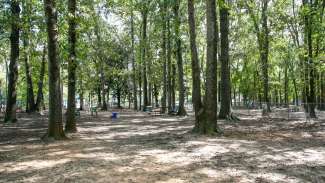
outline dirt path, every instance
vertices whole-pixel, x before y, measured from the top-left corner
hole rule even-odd
[[[17,124],[0,124],[0,182],[54,182],[110,182],[114,183],[125,182],[137,182],[141,183],[166,182],[172,183],[185,182],[246,182],[325,182],[325,124],[320,121],[308,122],[290,121],[279,119],[246,119],[238,123],[230,123],[220,122],[221,126],[225,130],[224,136],[211,138],[198,136],[188,133],[192,127],[193,122],[191,117],[180,118],[174,117],[152,117],[142,113],[124,112],[118,120],[112,121],[109,117],[110,113],[100,113],[98,118],[93,118],[85,114],[79,120],[78,125],[79,133],[71,136],[71,140],[51,143],[45,143],[39,140],[47,126],[46,118],[36,115],[27,116],[21,113],[20,120]]]

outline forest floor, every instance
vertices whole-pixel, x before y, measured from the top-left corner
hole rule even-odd
[[[325,182],[325,121],[320,120],[312,121],[277,118],[262,118],[244,115],[239,123],[218,121],[225,133],[220,137],[203,137],[189,133],[193,126],[193,117],[157,116],[153,117],[147,114],[124,111],[117,120],[110,120],[110,112],[100,112],[98,117],[92,117],[85,113],[81,113],[81,118],[77,120],[79,133],[71,135],[69,140],[47,143],[40,140],[47,127],[47,121],[46,116],[19,114],[19,121],[15,124],[0,124],[0,182],[34,182],[38,183],[47,182],[55,183],[72,182],[105,182],[117,183],[124,182],[133,183],[137,182],[142,183],[165,182],[172,183],[191,182],[195,183],[202,182],[206,183],[213,182],[281,182],[285,183],[294,182]]]

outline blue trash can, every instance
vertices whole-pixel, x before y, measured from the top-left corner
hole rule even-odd
[[[116,112],[112,112],[112,114],[111,118],[113,119],[117,119],[117,117],[118,113]]]

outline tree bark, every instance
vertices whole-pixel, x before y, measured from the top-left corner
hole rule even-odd
[[[136,76],[137,72],[136,71],[135,56],[134,49],[135,45],[134,30],[134,17],[133,8],[131,11],[131,53],[132,65],[133,73],[132,77],[133,81],[133,100],[134,110],[138,110],[137,90],[137,85]]]
[[[46,55],[47,53],[46,48],[46,44],[44,44],[42,60],[41,64],[41,68],[39,78],[38,85],[38,89],[36,103],[36,110],[40,112],[42,108],[42,106],[44,99],[43,91],[44,81],[45,72],[46,60]]]
[[[261,45],[260,52],[260,56],[262,64],[263,87],[264,102],[266,103],[267,108],[267,112],[271,112],[269,97],[269,85],[268,66],[269,44],[269,39],[268,20],[267,14],[268,4],[268,0],[263,0],[262,15],[262,31],[260,37],[261,35],[261,42],[260,47]]]
[[[196,34],[195,19],[195,15],[194,0],[188,0],[188,20],[189,28],[190,42],[191,56],[192,78],[192,96],[193,104],[195,115],[195,125],[193,131],[194,132],[200,132],[202,128],[201,118],[203,113],[201,94],[201,90],[200,71],[200,63],[198,57],[198,52],[196,44]]]
[[[221,37],[221,54],[220,58],[221,64],[221,93],[220,91],[221,99],[221,106],[219,114],[219,118],[223,119],[227,118],[230,114],[231,100],[231,90],[230,77],[229,56],[229,21],[228,14],[229,16],[228,4],[224,1],[226,0],[221,0],[220,3],[219,7],[220,11],[220,29]]]
[[[69,50],[68,71],[68,102],[67,107],[66,120],[65,131],[68,132],[73,133],[77,132],[75,113],[76,111],[76,102],[75,98],[76,90],[76,70],[77,66],[76,59],[76,41],[77,43],[76,34],[76,0],[69,0],[68,3],[69,17],[68,23],[69,21],[69,34],[68,32],[69,37],[68,42],[69,40]]]
[[[12,15],[11,16],[11,29],[10,42],[11,48],[10,53],[9,74],[8,91],[7,98],[6,111],[5,115],[4,122],[15,122],[17,121],[16,114],[16,103],[17,93],[16,88],[18,76],[18,70],[19,48],[19,34],[20,30],[19,25],[20,18],[19,17],[20,12],[19,1],[17,0],[12,0],[10,5]]]
[[[174,111],[176,108],[176,76],[177,78],[176,71],[176,64],[173,62],[172,61],[171,70],[172,68],[171,73],[171,77],[172,75],[171,80],[171,109]]]
[[[98,86],[97,89],[97,98],[98,104],[97,102],[97,107],[100,108],[102,107],[102,103],[101,92],[101,86]]]
[[[180,34],[180,23],[181,25],[179,13],[180,4],[180,0],[176,0],[174,3],[174,7],[175,25],[175,33],[176,51],[177,61],[178,71],[179,99],[179,106],[178,110],[177,115],[181,116],[185,116],[187,114],[185,108],[184,104],[185,102],[185,94],[184,75],[183,67],[182,48]]]
[[[305,38],[304,36],[305,52],[305,63],[306,61],[305,68],[306,66],[305,71],[306,80],[305,85],[307,104],[307,111],[309,114],[310,118],[316,118],[315,107],[315,85],[314,81],[315,75],[315,70],[313,60],[313,56],[312,27],[312,16],[306,13],[304,15],[304,32]],[[311,8],[311,4],[307,0],[303,0],[302,2],[304,7],[308,7]]]
[[[284,96],[285,94],[284,99],[285,107],[289,107],[289,94],[288,87],[289,83],[288,72],[288,64],[286,60],[285,65],[284,72],[285,76],[284,83]]]
[[[45,137],[53,138],[57,140],[66,138],[63,130],[62,117],[62,105],[61,101],[60,78],[60,62],[58,61],[57,42],[58,36],[57,17],[56,4],[55,0],[44,0],[45,12],[46,16],[48,39],[48,57],[49,61],[48,65],[49,79],[49,123],[48,132]]]
[[[172,112],[172,101],[173,93],[172,84],[172,70],[171,49],[171,35],[170,24],[170,20],[171,19],[167,18],[167,44],[166,42],[167,50],[167,92],[168,100],[167,98],[168,104],[168,113]],[[167,11],[167,17],[169,16],[168,9]]]
[[[207,59],[206,78],[207,76],[206,83],[206,88],[204,105],[205,109],[205,123],[202,133],[208,135],[212,135],[218,132],[217,127],[217,83],[218,85],[217,78],[217,39],[217,31],[216,26],[217,28],[216,21],[216,0],[206,0],[206,11],[207,33],[206,37],[207,45]]]
[[[103,65],[100,70],[102,71],[100,71],[101,73],[101,87],[102,103],[101,110],[103,111],[107,111],[107,107],[106,96],[105,81],[105,76],[103,68]]]
[[[144,7],[141,13],[142,15],[142,36],[142,42],[141,49],[142,47],[142,52],[141,57],[142,55],[143,77],[143,103],[144,107],[148,106],[149,105],[148,100],[148,88],[147,71],[147,63],[146,59],[147,51],[147,19],[148,11],[146,8],[148,7]]]
[[[30,20],[31,12],[31,6],[29,2],[25,2],[24,5],[24,21],[25,27],[23,36],[24,54],[24,62],[25,66],[26,82],[27,87],[26,96],[26,112],[29,113],[33,112],[37,109],[35,109],[35,104],[34,95],[32,78],[31,74],[30,61],[30,56],[31,52],[30,45],[30,34],[31,18]]]
[[[166,23],[167,18],[166,15],[166,6],[167,0],[164,0],[164,1],[161,8],[161,12],[163,19],[162,24],[162,51],[161,55],[163,64],[163,91],[161,100],[162,106],[162,112],[163,114],[166,113],[167,94],[167,65],[166,48],[166,32],[167,28]]]

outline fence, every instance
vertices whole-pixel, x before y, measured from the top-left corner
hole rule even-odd
[[[305,121],[313,120],[312,116],[310,114],[307,109],[312,105],[315,106],[315,111],[316,119],[319,120],[325,120],[325,110],[321,107],[325,105],[323,105],[318,103],[316,104],[310,104],[312,103],[304,104],[302,103],[298,105],[286,105],[270,103],[271,112],[267,112],[266,103],[256,105],[252,104],[248,105],[248,104],[237,105],[232,107],[232,109],[233,113],[240,117],[245,118],[253,117],[257,118],[265,116],[272,118],[284,119],[289,120],[300,120],[298,121],[307,120]]]

